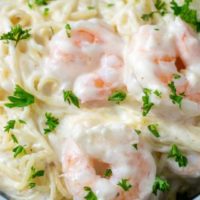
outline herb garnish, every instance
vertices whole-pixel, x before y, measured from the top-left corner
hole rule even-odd
[[[69,104],[73,104],[77,107],[80,108],[79,101],[78,97],[70,90],[66,91],[63,91],[63,95],[65,103],[67,100]]]
[[[65,27],[66,33],[69,39],[71,36],[71,29],[72,31],[71,26],[70,24],[66,24]]]
[[[109,7],[109,8],[114,6],[114,3],[107,3],[107,7]]]
[[[128,181],[128,179],[122,179],[117,185],[121,187],[124,191],[128,191],[132,186]]]
[[[112,170],[110,169],[106,169],[105,174],[104,172],[104,177],[111,177],[112,175]]]
[[[175,0],[173,0],[169,3],[171,3],[171,7],[174,13],[174,15],[179,16],[180,16],[181,19],[188,23],[192,25],[196,28],[197,32],[200,32],[200,21],[198,21],[197,12],[198,11],[190,8],[190,2],[191,4],[193,0],[185,0],[183,5],[181,6],[179,6]]]
[[[9,39],[11,41],[15,41],[15,46],[17,46],[18,42],[21,40],[27,39],[31,36],[30,31],[30,29],[24,29],[24,31],[20,25],[15,25],[17,26],[11,27],[11,30],[9,32],[5,33],[0,36],[0,40],[6,40],[8,43]]]
[[[53,113],[45,113],[46,120],[45,124],[49,127],[44,129],[44,134],[47,134],[55,130],[55,129],[58,125],[59,123],[59,119],[54,117],[52,114]]]
[[[4,131],[7,132],[9,132],[12,128],[13,130],[16,122],[15,120],[10,120],[6,123],[8,124],[4,127]]]
[[[132,145],[137,151],[138,149],[138,144],[134,144]]]
[[[11,137],[14,143],[18,144],[18,141],[15,135],[13,134],[11,134]]]
[[[108,97],[108,101],[110,101],[114,102],[118,104],[126,99],[126,93],[122,91],[114,91],[116,92],[112,92],[114,93]]]
[[[12,150],[14,154],[14,158],[15,158],[19,155],[22,154],[26,154],[26,150],[25,149],[22,145],[19,145],[17,146]]]
[[[98,200],[97,197],[90,187],[86,187],[88,186],[84,187],[84,189],[87,193],[87,194],[84,198],[84,199],[89,200]]]
[[[171,90],[171,92],[170,96],[169,96],[172,101],[173,104],[178,104],[179,106],[179,108],[181,108],[181,104],[184,96],[184,93],[178,94],[177,93],[176,88],[174,82],[175,81],[171,81],[168,85],[168,86]]]
[[[158,124],[152,124],[148,125],[148,130],[156,137],[160,137],[160,135],[158,129]]]
[[[135,129],[135,133],[136,131],[137,135],[140,135],[141,134],[141,130],[137,129]]]
[[[181,151],[179,149],[175,144],[173,144],[168,154],[168,158],[174,158],[174,160],[178,163],[179,167],[186,167],[188,162],[187,157],[183,155]]]
[[[14,94],[13,96],[9,96],[8,99],[9,99],[11,103],[6,103],[5,106],[10,108],[17,107],[25,107],[30,105],[34,103],[34,96],[27,92],[18,85],[16,85],[15,89]]]
[[[152,18],[153,18],[154,14],[161,14],[159,15],[164,16],[167,12],[167,6],[165,2],[161,0],[156,0],[155,5],[156,11],[153,11],[149,13],[145,14],[143,14],[141,18],[145,21],[147,21]]]
[[[33,2],[37,5],[42,6],[43,5],[47,5],[48,4],[48,0],[36,0]]]
[[[170,188],[170,186],[168,182],[166,182],[168,181],[164,179],[159,177],[158,175],[155,180],[153,185],[152,192],[156,195],[157,195],[157,191],[159,190],[163,192],[168,191]]]
[[[142,96],[143,105],[142,110],[143,108],[143,114],[142,112],[143,116],[146,116],[154,105],[155,104],[150,101],[150,96],[152,92],[150,89],[146,88],[143,89],[144,95],[145,96]]]
[[[31,169],[31,174],[29,180],[30,182],[31,180],[31,182],[28,184],[29,188],[33,188],[37,185],[36,184],[35,182],[32,182],[32,180],[36,178],[37,177],[45,176],[44,175],[45,171],[43,170],[36,170],[35,167],[32,166]]]

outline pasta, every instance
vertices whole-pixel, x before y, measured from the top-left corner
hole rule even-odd
[[[170,169],[181,176],[199,177],[199,169],[192,171],[200,152],[200,125],[199,120],[200,106],[190,98],[183,103],[181,111],[170,102],[158,98],[159,94],[154,96],[155,113],[151,113],[147,116],[141,115],[142,99],[145,94],[147,99],[151,92],[158,90],[163,92],[163,98],[167,98],[166,86],[157,86],[157,77],[142,80],[151,76],[151,72],[145,73],[142,69],[144,63],[151,67],[151,63],[142,60],[151,57],[151,51],[148,55],[140,54],[142,48],[155,51],[162,46],[155,41],[165,41],[162,37],[165,31],[169,31],[168,39],[177,33],[171,31],[178,26],[185,30],[184,26],[170,13],[165,17],[158,15],[148,21],[142,20],[142,14],[154,12],[157,8],[154,0],[50,0],[42,5],[38,4],[33,0],[1,0],[0,5],[0,35],[7,33],[14,27],[20,27],[30,32],[31,36],[16,42],[4,39],[0,40],[0,168],[0,190],[7,194],[13,200],[42,200],[87,199],[82,192],[75,199],[76,190],[85,179],[71,166],[68,157],[72,156],[70,151],[66,146],[71,138],[79,144],[70,147],[80,154],[95,158],[92,162],[103,159],[99,165],[105,170],[104,164],[112,160],[112,164],[117,166],[113,173],[126,175],[130,173],[129,166],[124,165],[121,170],[119,163],[111,155],[121,156],[124,163],[132,164],[136,161],[128,159],[131,151],[127,146],[127,155],[121,145],[135,141],[142,150],[134,153],[141,165],[149,166],[143,169],[144,174],[150,174],[148,178],[143,180],[142,173],[136,167],[132,179],[139,179],[136,174],[141,174],[141,183],[137,182],[138,195],[130,193],[124,196],[121,190],[115,186],[109,186],[118,179],[109,182],[100,178],[102,171],[97,175],[89,171],[90,176],[99,181],[95,188],[104,185],[105,192],[99,192],[98,197],[103,200],[114,199],[143,199],[160,198],[149,194],[155,177],[157,168],[157,174]],[[174,163],[168,160],[171,144],[176,144],[185,154],[191,162],[191,174],[186,170],[179,169]],[[14,93],[18,85],[21,93],[26,94],[28,98],[34,98],[34,104],[29,102],[29,106],[23,106],[13,107],[5,106],[13,98],[21,98]],[[106,98],[112,94],[116,89],[127,90],[127,94],[120,94],[125,99],[125,103],[112,104],[104,101],[99,104],[98,101]],[[193,80],[194,87],[199,88],[199,71],[191,68],[192,73],[187,76]],[[80,178],[80,183],[73,182],[67,171],[68,168]],[[156,61],[158,65],[164,68],[169,56],[163,60]],[[152,35],[152,29],[160,29],[164,30],[161,35]],[[191,8],[195,9],[200,6],[198,0],[192,2]],[[171,190],[168,196],[175,200],[175,191]],[[143,93],[142,89],[147,88],[152,86],[152,91]],[[148,28],[144,34],[140,28],[146,24]],[[84,65],[89,65],[88,69],[74,69]],[[82,165],[90,165],[89,160],[85,158]],[[140,137],[135,133],[141,129],[143,133]],[[96,47],[89,47],[86,43],[94,43]],[[145,35],[147,31],[152,36],[151,40]],[[166,7],[170,8],[170,1],[165,1]],[[196,44],[199,39],[197,35],[195,40],[190,40]],[[74,90],[80,102],[72,95]],[[80,173],[88,168],[78,168]],[[96,88],[87,83],[93,81]],[[109,193],[106,189],[106,184],[111,188]],[[140,66],[140,70],[135,69],[135,65]],[[198,78],[191,78],[194,73]],[[185,2],[180,0],[178,6]],[[159,129],[159,137],[155,137]],[[194,37],[189,31],[188,36]],[[76,38],[77,33],[82,36]],[[73,55],[68,53],[72,49]],[[171,25],[172,29],[166,29]],[[116,146],[116,152],[112,151]],[[179,98],[185,96],[180,94]],[[88,32],[93,31],[94,35]],[[101,77],[105,75],[105,80]],[[66,154],[66,158],[61,157]]]

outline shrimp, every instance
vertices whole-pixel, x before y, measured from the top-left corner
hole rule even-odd
[[[90,187],[99,200],[137,200],[147,199],[151,192],[153,183],[155,178],[156,168],[154,160],[148,149],[143,143],[139,141],[137,134],[133,132],[130,128],[126,128],[121,124],[117,126],[115,123],[115,128],[110,129],[111,125],[106,126],[100,130],[99,127],[93,127],[91,131],[95,132],[99,130],[98,134],[91,133],[91,134],[86,133],[78,139],[66,139],[65,146],[62,155],[62,164],[66,185],[74,200],[83,200],[87,193],[84,189],[84,187]],[[131,186],[131,187],[128,191],[124,191],[119,185],[119,183],[122,179],[126,179]],[[111,169],[113,174],[109,177],[105,177],[104,173],[107,169]],[[138,143],[138,150],[134,149],[132,144]]]
[[[167,85],[173,81],[178,94],[184,93],[183,106],[183,111],[187,104],[193,106],[195,111],[194,114],[198,114],[200,110],[200,86],[199,88],[200,80],[200,42],[194,32],[180,19],[176,18],[174,21],[168,22],[167,26],[159,25],[161,26],[147,25],[141,26],[138,32],[133,37],[132,43],[129,45],[127,55],[128,54],[125,72],[125,81],[128,91],[139,100],[141,100],[142,88],[148,88],[162,92],[164,97],[169,96],[171,91]],[[170,99],[166,100],[166,98],[164,100],[167,106],[172,105]],[[178,74],[178,79],[173,77]]]
[[[71,34],[67,36],[66,30],[63,30],[57,33],[52,39],[49,46],[49,55],[45,60],[45,66],[46,73],[51,74],[51,76],[57,77],[61,83],[61,87],[64,89],[68,89],[73,90],[82,103],[93,101],[105,100],[115,90],[124,87],[122,74],[124,62],[122,55],[122,51],[123,43],[119,36],[115,34],[109,26],[98,20],[90,20],[86,21],[75,22],[71,23]]]

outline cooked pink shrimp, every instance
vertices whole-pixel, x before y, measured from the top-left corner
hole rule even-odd
[[[153,157],[147,148],[143,144],[138,144],[138,150],[134,149],[132,145],[138,141],[137,135],[133,133],[127,135],[116,131],[111,137],[108,132],[103,139],[102,134],[96,135],[91,138],[87,138],[88,135],[83,136],[84,141],[68,139],[65,144],[65,148],[63,152],[62,163],[66,186],[72,195],[74,200],[83,200],[87,193],[84,189],[84,187],[90,187],[98,199],[111,200],[138,200],[147,199],[151,192],[153,183],[155,178],[155,173],[156,169]],[[124,191],[118,184],[122,179],[126,179],[128,184],[132,184],[128,191]],[[106,178],[104,175],[106,169],[112,169],[112,175]]]
[[[200,41],[193,31],[182,21],[178,17],[175,20],[159,26],[147,25],[142,26],[137,33],[133,36],[133,40],[127,52],[128,56],[127,68],[125,74],[126,84],[129,92],[136,96],[136,98],[141,99],[142,88],[149,88],[154,90],[156,89],[162,92],[164,97],[169,96],[170,90],[167,86],[170,82],[174,82],[178,94],[179,93],[185,93],[183,104],[188,102],[200,111],[200,86],[199,88],[200,80]],[[175,73],[181,76],[178,79],[174,78]],[[138,81],[138,85],[134,84]]]
[[[71,23],[71,29],[70,38],[64,29],[53,37],[49,47],[49,55],[46,60],[45,66],[48,66],[44,69],[53,76],[59,78],[62,89],[72,89],[82,102],[101,100],[105,100],[111,94],[113,90],[119,89],[124,86],[122,80],[123,61],[122,54],[122,49],[123,43],[119,36],[115,34],[113,30],[111,30],[109,26],[97,20],[90,20]]]

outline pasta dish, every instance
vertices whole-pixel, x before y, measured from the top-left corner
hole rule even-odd
[[[0,143],[0,191],[10,200],[126,200],[191,199],[199,192],[200,162],[200,19],[200,0],[14,0],[0,0]]]

